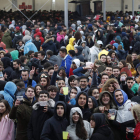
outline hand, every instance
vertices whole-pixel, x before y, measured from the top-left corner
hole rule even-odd
[[[60,92],[61,94],[65,93],[63,91],[63,87],[61,87]]]
[[[18,107],[20,105],[20,101],[18,100],[16,100],[15,103],[15,107]]]
[[[84,69],[92,69],[92,68],[89,64],[89,66],[84,67]]]
[[[35,72],[35,67],[32,66],[32,70],[30,72],[30,79],[32,79]]]
[[[98,88],[102,88],[103,86],[103,84],[101,82],[98,87]]]
[[[120,89],[120,85],[118,83],[114,83],[114,87],[117,89]]]
[[[133,106],[133,104],[130,105],[132,106],[128,109],[130,112]]]
[[[100,65],[96,65],[94,62],[93,68],[92,66],[94,73],[96,71],[99,66]]]
[[[85,55],[83,54],[82,54],[83,56]]]
[[[105,106],[99,106],[99,111],[100,109],[101,113],[104,113],[105,109]]]
[[[107,117],[110,121],[111,119],[111,114],[109,113],[108,112]]]
[[[54,71],[57,72],[59,68],[57,64],[55,65],[54,66]]]
[[[67,139],[71,138],[70,137],[68,133]]]
[[[48,106],[45,106],[43,112],[47,112],[48,110]]]

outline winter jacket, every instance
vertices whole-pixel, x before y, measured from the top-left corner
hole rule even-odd
[[[17,59],[18,59],[19,55],[19,51],[15,50],[13,51],[10,52],[10,53],[12,57],[12,59],[13,61]]]
[[[94,131],[91,138],[89,139],[92,140],[114,140],[113,136],[113,132],[112,131],[108,126],[109,125],[106,125],[105,119],[105,115],[101,113],[95,113],[93,114],[95,121],[94,119],[95,123],[95,126]]]
[[[67,51],[68,54],[69,52],[69,50],[74,50],[74,46],[73,43],[75,40],[75,38],[71,38],[69,39],[69,43],[66,47]]]
[[[57,41],[59,42],[63,39],[64,41],[64,35],[60,35],[60,33],[57,33]]]
[[[82,119],[83,117],[83,115],[81,110],[79,107],[75,107],[71,109],[70,116],[70,124],[67,128],[66,131],[70,133],[69,134],[70,140],[83,140],[79,138],[76,134],[76,124],[73,123],[72,116],[75,112],[78,112],[80,115]],[[87,139],[85,140],[89,140],[93,132],[93,128],[91,128],[90,123],[87,121],[83,120],[85,131],[86,129],[87,135]]]
[[[14,135],[15,128],[14,123],[14,121],[9,118],[9,114],[7,115],[2,117],[2,120],[0,122],[0,139],[3,140],[15,140]]]
[[[45,122],[43,128],[41,135],[40,140],[60,140],[64,139],[62,137],[62,133],[64,130],[65,132],[68,125],[68,122],[65,117],[66,113],[66,107],[64,102],[58,101],[55,106],[54,110],[54,114],[53,117],[52,117]],[[59,117],[57,114],[57,105],[60,104],[64,107],[64,113],[63,117]]]
[[[17,89],[16,85],[12,82],[7,82],[4,88],[4,91],[0,91],[0,95],[1,93],[3,95],[5,100],[7,100],[11,108],[13,106],[14,96],[15,93]]]
[[[69,72],[71,65],[72,61],[72,57],[68,55],[66,55],[64,59],[63,59],[61,63],[61,67],[64,67],[65,69],[66,75],[67,73],[67,77],[69,77]]]
[[[134,94],[136,94],[139,88],[139,86],[136,82],[132,87],[131,90],[132,90]]]
[[[47,50],[51,50],[55,55],[58,51],[56,48],[56,47],[51,37],[50,39],[48,39],[43,43],[42,48],[45,53]]]
[[[28,140],[39,140],[40,138],[44,123],[45,123],[45,121],[52,117],[53,114],[52,113],[49,108],[47,112],[43,112],[44,108],[43,106],[39,106],[37,110],[36,111],[35,106],[37,103],[33,106],[33,110],[32,113],[28,127],[28,131],[27,132],[28,136]]]
[[[126,58],[126,52],[123,50],[117,50],[117,55],[119,60],[125,60]]]
[[[38,41],[34,40],[33,42],[36,47],[38,51],[40,51],[41,41],[41,40]]]
[[[23,100],[22,104],[21,104],[17,107],[13,106],[11,111],[9,115],[9,118],[12,119],[17,119],[18,123],[17,122],[17,127],[16,140],[28,140],[27,135],[27,131],[28,123],[29,123],[32,111],[32,107],[31,107],[34,103],[35,102],[35,98],[33,98],[32,104],[29,100],[25,94],[23,96]]]
[[[24,80],[25,87],[26,89],[29,85],[30,82],[31,84],[31,86],[34,87],[38,84],[34,81],[35,80],[29,79],[25,81]]]
[[[97,40],[101,40],[103,43],[104,46],[105,44],[106,39],[103,35],[103,31],[102,30],[98,30],[96,33],[96,36]],[[99,37],[98,32],[100,32],[100,36]]]
[[[84,56],[82,55],[83,47],[79,46],[75,48],[78,50],[78,53],[76,53],[76,58],[80,60],[82,62],[84,62]]]
[[[44,42],[44,37],[43,39],[42,34],[38,28],[35,30],[34,38],[38,35],[39,36],[41,41],[41,46]]]
[[[89,56],[90,50],[88,49],[90,48],[86,46],[84,47],[83,48],[82,54],[84,57],[84,61],[87,61]]]
[[[6,46],[6,48],[11,48],[12,46],[12,39],[10,35],[10,31],[7,31],[2,38],[2,40],[1,40]]]
[[[32,40],[30,40],[26,42],[24,48],[24,55],[28,53],[30,51],[38,52],[37,48],[36,47],[32,42]]]
[[[127,68],[129,67],[123,67],[120,72],[120,73],[125,72],[128,74],[126,75],[131,77],[132,76],[131,71]]]
[[[12,20],[12,22],[9,26],[9,30],[11,28],[15,28],[15,20]]]
[[[13,44],[12,48],[16,48],[16,44],[20,39],[21,41],[23,37],[21,33],[19,32],[20,33],[16,33],[13,40]]]
[[[88,38],[87,36],[86,42],[88,47],[91,48],[93,45],[94,47],[94,43],[92,39],[93,38],[90,38],[90,42],[89,43]]]
[[[90,62],[94,63],[97,58],[98,60],[99,48],[95,46],[94,46],[90,48],[90,51],[88,59],[89,61]]]
[[[12,72],[10,76],[9,80],[18,79],[20,79],[21,75],[21,70],[16,70],[12,71]]]
[[[23,42],[26,42],[28,40],[32,40],[32,36],[31,38],[30,33],[28,30],[25,30],[25,35],[22,39]]]
[[[56,63],[59,67],[59,61],[57,56],[56,55],[52,55],[49,59],[48,62],[49,62],[54,65],[56,65]]]

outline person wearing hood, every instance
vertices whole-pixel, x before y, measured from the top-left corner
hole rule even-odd
[[[87,62],[88,60],[89,54],[90,52],[89,47],[86,46],[86,41],[82,41],[81,44],[81,45],[83,48],[82,54],[84,57],[84,62]]]
[[[38,27],[35,31],[34,38],[38,35],[41,41],[41,46],[44,42],[44,38],[42,37],[42,33],[40,31]]]
[[[33,105],[32,109],[33,107],[33,109],[32,113],[28,127],[28,132],[27,130],[28,138],[30,140],[39,140],[40,138],[43,127],[44,124],[46,120],[47,120],[53,116],[53,114],[51,110],[51,107],[54,107],[55,103],[52,99],[49,99],[49,93],[47,91],[43,90],[44,91],[40,91],[39,94],[39,98],[37,103]],[[41,102],[43,103],[47,103],[50,105],[48,106],[44,106],[46,105],[41,106]]]
[[[32,40],[29,39],[25,40],[24,44],[25,42],[24,51],[24,55],[28,53],[30,51],[34,51],[34,53],[37,52],[38,52],[38,51],[35,45],[34,44],[33,42],[32,44]]]
[[[9,26],[9,29],[14,28],[15,28],[15,20],[12,20],[12,22]]]
[[[67,50],[65,48],[61,48],[59,51],[59,54],[63,59],[61,63],[61,67],[64,67],[65,69],[65,71],[67,75],[67,77],[69,77],[69,73],[72,61],[72,57],[67,54]]]
[[[135,125],[134,118],[131,112],[131,108],[138,103],[133,102],[130,100],[129,100],[127,95],[123,90],[119,89],[115,90],[114,94],[114,98],[115,102],[117,105],[118,109],[116,115],[116,119],[115,119],[113,124],[119,127],[117,128],[121,130],[122,138],[125,140],[126,138],[126,127],[133,127],[134,129]],[[110,119],[110,116],[107,117]]]
[[[80,108],[82,111],[83,116],[83,120],[85,120],[89,121],[90,119],[91,113],[88,107],[88,96],[85,92],[81,92],[77,95],[76,100],[76,105],[75,106]]]
[[[7,30],[4,32],[4,36],[3,36],[1,41],[6,45],[6,48],[11,48],[12,46],[12,39],[10,35],[11,31],[10,30]]]
[[[12,82],[7,82],[4,88],[4,91],[0,91],[0,95],[1,93],[3,95],[5,100],[7,100],[11,108],[13,106],[14,96],[15,93],[17,89],[16,85]]]
[[[60,101],[58,101],[55,106],[54,110],[54,114],[53,117],[52,117],[46,121],[45,121],[41,135],[40,140],[60,140],[64,139],[62,137],[62,133],[64,130],[65,132],[68,125],[68,122],[66,118],[65,119],[66,111],[66,106],[64,102]]]
[[[124,51],[121,45],[118,45],[117,54],[119,60],[125,60],[126,56],[126,54],[125,49]]]
[[[19,58],[19,51],[18,50],[14,50],[10,52],[11,56],[13,61]]]
[[[77,60],[78,59],[82,62],[84,62],[84,56],[82,54],[83,48],[81,46],[77,46],[76,48],[75,46],[75,52]]]
[[[69,78],[71,75],[75,75],[73,73],[73,70],[79,68],[80,64],[80,60],[78,59],[74,59],[72,62],[72,63],[69,73]]]
[[[67,52],[68,54],[69,50],[74,50],[75,38],[70,38],[69,40],[69,44],[66,46]]]
[[[39,52],[40,50],[41,45],[41,41],[38,34],[35,38],[35,40],[33,42],[36,47],[38,50]]]
[[[91,128],[94,128],[94,130],[92,135],[90,139],[91,140],[114,140],[113,135],[113,133],[106,123],[105,116],[104,114],[100,113],[95,113],[91,116],[90,125],[91,123]]]
[[[16,44],[20,39],[21,41],[23,37],[20,31],[20,27],[17,26],[15,31],[15,35],[13,40],[13,44],[12,48],[16,48]]]
[[[83,115],[81,109],[79,107],[75,107],[71,109],[70,114],[70,124],[67,128],[66,130],[69,134],[69,139],[72,140],[89,140],[93,132],[93,130],[90,126],[90,123],[88,121],[84,120],[83,119]]]
[[[47,50],[51,50],[54,54],[57,54],[58,50],[56,48],[55,43],[54,43],[52,38],[49,37],[48,36],[42,46],[44,52],[47,52]]]
[[[62,27],[59,32],[57,34],[57,41],[60,42],[63,40],[64,42],[64,30],[63,32]]]
[[[91,47],[89,53],[88,61],[94,63],[97,58],[98,60],[98,55],[100,51],[99,52],[100,46],[99,44],[95,43],[94,46]]]
[[[140,40],[139,36],[134,37],[136,38],[136,43],[134,44],[133,51],[136,52],[138,53],[136,54],[140,54],[140,47],[139,49],[140,44]]]
[[[21,104],[21,101],[17,100],[15,102],[15,104],[14,104],[10,113],[9,116],[10,119],[16,119],[18,120],[17,127],[16,140],[25,140],[29,139],[27,137],[27,131],[28,123],[29,123],[32,111],[32,110],[31,106],[33,105],[35,101],[35,97],[34,88],[30,86],[28,87],[27,88],[24,95],[23,96],[23,100]]]
[[[119,40],[120,44],[121,45],[122,45],[123,50],[124,48],[124,46],[120,36],[119,35],[115,37],[115,40]]]
[[[31,33],[27,30],[25,30],[25,35],[22,39],[23,42],[27,41],[25,40],[30,40],[31,39],[32,41]]]
[[[1,60],[3,62],[3,67],[4,67],[3,75],[5,75],[4,77],[5,77],[6,79],[9,79],[11,75],[11,73],[13,72],[13,70],[10,65],[11,65],[11,61],[9,57],[3,57],[3,58],[1,58]],[[5,74],[6,73],[6,75]],[[5,76],[6,76],[6,77]]]
[[[96,36],[97,40],[101,40],[103,43],[104,46],[105,44],[106,39],[103,35],[103,31],[102,30],[98,30],[96,33]]]

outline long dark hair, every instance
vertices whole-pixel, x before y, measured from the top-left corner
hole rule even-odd
[[[0,113],[0,122],[2,119],[2,117],[4,117],[9,114],[9,113],[11,109],[9,104],[8,101],[3,99],[4,100],[0,100],[0,103],[4,103],[4,104],[6,108],[5,112],[4,113]]]
[[[85,140],[87,139],[87,132],[84,126],[83,120],[80,114],[78,112],[79,116],[79,119],[76,125],[76,134],[80,139]]]

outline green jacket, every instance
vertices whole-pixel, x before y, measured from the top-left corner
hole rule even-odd
[[[135,94],[136,94],[139,88],[139,86],[136,82],[132,87],[131,89],[134,93]]]
[[[4,44],[5,42],[6,48],[11,48],[12,46],[12,39],[10,35],[10,31],[7,31],[2,38],[1,42],[2,41]]]
[[[28,123],[29,123],[32,111],[32,105],[30,101],[29,101],[25,98],[23,98],[23,103],[17,107],[13,106],[11,111],[9,115],[9,118],[12,119],[17,119],[18,123],[17,122],[17,127],[16,140],[28,140],[27,135],[27,131]]]
[[[15,51],[11,51],[10,53],[12,57],[13,61],[17,59],[18,59],[19,53],[17,50],[13,50]]]

